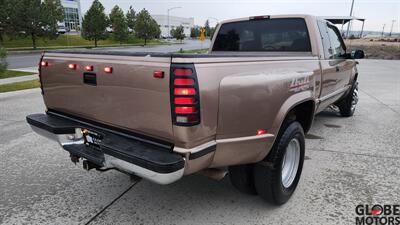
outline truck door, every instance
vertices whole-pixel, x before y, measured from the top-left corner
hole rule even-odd
[[[322,78],[322,88],[320,97],[321,103],[319,107],[321,110],[327,106],[333,103],[339,99],[348,86],[350,80],[352,67],[353,63],[345,58],[346,48],[339,31],[336,26],[328,22],[324,21],[319,21],[318,24],[323,42],[325,55],[325,59],[321,60]]]

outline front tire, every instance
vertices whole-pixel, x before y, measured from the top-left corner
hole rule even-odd
[[[299,181],[303,167],[305,148],[305,143],[304,132],[301,125],[296,121],[289,122],[286,122],[282,127],[282,131],[278,137],[269,155],[262,161],[254,166],[254,179],[256,191],[263,199],[272,204],[277,205],[282,205],[288,201],[295,190]]]

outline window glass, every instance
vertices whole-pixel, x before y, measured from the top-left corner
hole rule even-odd
[[[333,58],[343,58],[345,53],[345,49],[343,45],[342,44],[342,40],[339,32],[336,27],[333,26],[328,24],[327,29],[331,45],[332,52],[333,56]]]
[[[333,51],[331,50],[331,46],[327,29],[327,25],[326,21],[318,21],[318,25],[321,36],[323,47],[325,59],[328,59],[333,58]]]
[[[213,47],[213,51],[240,51],[245,52],[264,51],[268,51],[272,52],[276,51],[281,52],[311,52],[311,47],[307,27],[304,19],[296,18],[289,18],[285,19],[275,19],[253,20],[228,23],[222,25],[218,33]]]

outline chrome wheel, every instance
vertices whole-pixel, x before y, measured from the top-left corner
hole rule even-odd
[[[352,94],[351,110],[352,111],[354,111],[358,102],[359,98],[358,93],[358,86],[356,86]]]
[[[282,163],[282,175],[281,177],[283,186],[286,188],[290,187],[294,181],[297,174],[298,169],[300,160],[300,143],[297,138],[293,138],[289,143],[286,149],[286,152],[283,158]]]

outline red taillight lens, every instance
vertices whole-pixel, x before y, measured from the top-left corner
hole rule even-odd
[[[174,94],[177,95],[194,95],[196,94],[196,90],[193,88],[175,88],[174,90]]]
[[[113,72],[113,68],[111,67],[105,67],[104,70],[105,73],[112,73]]]
[[[85,65],[85,70],[88,71],[93,71],[93,66],[89,65],[87,65],[86,67]]]
[[[196,108],[194,107],[175,107],[175,113],[178,114],[192,114],[197,112]]]
[[[77,67],[76,64],[70,64],[69,63],[68,68],[72,70],[76,70]]]
[[[190,104],[188,105],[192,104],[195,104],[196,100],[195,102],[195,98],[184,98],[176,97],[174,103],[179,105],[183,105]]]
[[[189,68],[178,68],[174,69],[174,74],[177,76],[188,76],[193,74],[193,70]]]
[[[192,86],[194,84],[194,80],[192,79],[175,79],[174,82],[175,85],[183,86],[187,85],[185,86]]]
[[[41,61],[40,65],[43,67],[47,67],[48,66],[48,62],[46,61]]]

